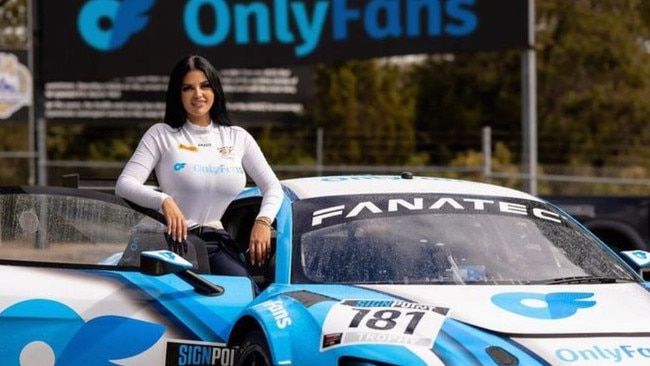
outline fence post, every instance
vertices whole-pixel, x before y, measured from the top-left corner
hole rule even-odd
[[[491,142],[491,127],[487,126],[482,128],[482,139],[483,161],[483,173],[485,182],[491,182],[491,161],[492,157]]]
[[[316,172],[317,176],[321,176],[323,173],[323,139],[324,135],[323,128],[319,128],[317,129],[316,154]]]

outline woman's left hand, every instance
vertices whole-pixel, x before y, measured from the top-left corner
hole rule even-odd
[[[270,243],[271,239],[271,226],[262,222],[256,221],[253,226],[251,233],[249,244],[249,256],[252,264],[261,266],[271,256],[271,247]]]

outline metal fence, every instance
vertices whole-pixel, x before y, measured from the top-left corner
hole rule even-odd
[[[308,163],[288,164],[275,163],[271,153],[269,160],[274,170],[280,178],[287,178],[318,175],[363,174],[398,174],[406,170],[418,175],[467,179],[488,182],[526,190],[531,179],[535,179],[538,188],[535,194],[592,194],[615,195],[641,195],[650,194],[650,183],[643,162],[636,161],[627,165],[623,164],[613,167],[573,166],[557,166],[540,163],[534,177],[524,173],[518,162],[512,162],[506,166],[494,164],[493,137],[481,131],[454,137],[469,147],[475,157],[463,163],[443,166],[427,164],[368,165],[364,164],[329,164],[327,159],[330,149],[340,149],[341,140],[340,136],[327,136],[327,132],[320,131],[296,132],[302,141],[294,140],[277,143],[306,146],[310,148]],[[60,160],[43,158],[37,163],[47,172],[47,185],[62,185],[63,177],[70,174],[78,174],[86,178],[116,179],[126,161],[71,160]],[[0,155],[0,162],[4,175],[0,174],[0,185],[15,184],[35,184],[29,178],[29,171],[35,155],[25,152],[2,151]],[[381,145],[366,136],[359,136],[357,142],[362,149],[382,149]],[[520,144],[516,137],[498,136],[499,140],[512,142],[509,146],[510,150],[520,149]],[[264,138],[274,140],[276,136],[272,134]],[[283,151],[292,151],[288,146],[282,146]],[[452,137],[441,135],[441,139]]]

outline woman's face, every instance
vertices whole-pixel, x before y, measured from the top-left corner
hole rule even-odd
[[[214,103],[215,93],[203,71],[197,70],[191,70],[184,76],[181,88],[181,99],[189,120],[196,125],[207,126],[210,122],[210,117],[209,112]]]

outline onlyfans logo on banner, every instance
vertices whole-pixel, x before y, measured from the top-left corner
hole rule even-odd
[[[13,54],[0,52],[0,119],[7,119],[14,113],[24,106],[31,105],[32,97],[32,79],[31,74],[26,66],[19,63],[17,56]]]
[[[273,43],[294,45],[296,57],[305,57],[317,49],[324,34],[329,33],[334,41],[345,42],[351,35],[350,27],[359,22],[366,36],[373,40],[380,40],[402,38],[439,37],[463,37],[474,33],[479,25],[475,7],[476,0],[366,0],[353,2],[348,0],[260,0],[255,1],[215,0],[186,0],[182,16],[183,25],[187,36],[194,44],[203,47],[215,47],[232,40],[236,45],[265,44]],[[149,22],[150,12],[157,0],[88,0],[79,13],[77,24],[80,34],[87,44],[101,51],[115,51],[124,46],[130,38],[144,30]],[[203,26],[200,19],[204,14],[213,17],[213,28],[207,29]]]
[[[78,25],[81,35],[88,44],[97,49],[103,51],[112,51],[120,48],[135,34],[143,30],[149,22],[148,12],[154,4],[156,0],[125,0],[121,2],[116,0],[91,0],[85,4],[80,13],[78,19]],[[113,24],[108,28],[106,24]]]

